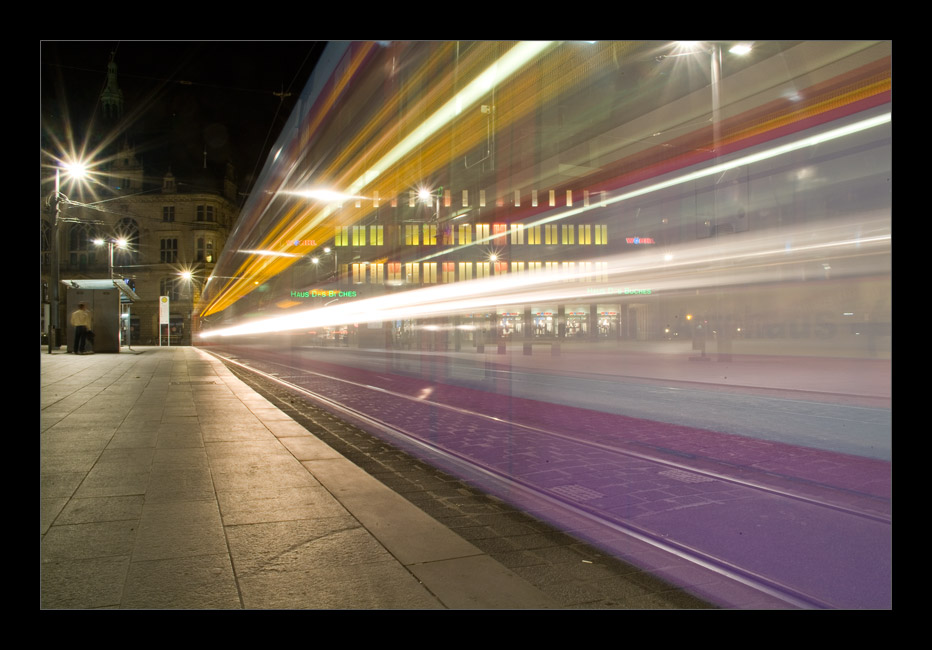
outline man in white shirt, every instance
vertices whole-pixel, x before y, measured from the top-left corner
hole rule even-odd
[[[75,328],[74,350],[75,354],[85,354],[85,349],[88,331],[91,330],[92,322],[92,317],[90,311],[86,308],[86,304],[82,302],[79,305],[78,309],[72,313],[70,321]]]

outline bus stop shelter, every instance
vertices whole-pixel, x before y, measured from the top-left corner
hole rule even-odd
[[[67,351],[73,353],[74,329],[70,322],[70,316],[83,302],[91,312],[94,337],[93,343],[88,342],[92,350],[98,353],[120,353],[121,342],[127,346],[132,346],[129,337],[129,322],[131,305],[139,299],[137,294],[121,279],[74,279],[76,280],[62,280],[67,289]]]

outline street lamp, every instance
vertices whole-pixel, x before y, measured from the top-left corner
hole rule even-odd
[[[122,250],[128,249],[128,241],[122,238],[105,240],[100,238],[93,240],[94,245],[100,246],[106,244],[107,244],[109,250],[108,277],[109,279],[113,279],[113,254],[114,246]]]
[[[51,291],[50,300],[50,314],[51,320],[48,340],[49,344],[49,355],[58,346],[57,331],[60,326],[59,310],[60,294],[60,235],[59,222],[63,203],[67,202],[67,198],[61,192],[61,175],[63,171],[68,177],[76,179],[87,177],[87,166],[79,161],[74,163],[63,163],[55,167],[55,180],[54,193],[50,200],[53,211],[53,219],[51,237],[51,258],[50,287]]]
[[[335,277],[338,277],[338,265],[337,252],[329,247],[324,247],[324,255],[332,255],[334,260],[333,271],[332,275]],[[316,265],[318,264],[319,260],[318,258],[312,258],[312,262]]]
[[[711,85],[712,155],[717,163],[722,154],[721,96],[722,92],[722,48],[720,43],[709,43],[710,49],[705,52],[711,56]],[[718,361],[731,361],[731,334],[728,325],[730,318],[722,290],[720,286],[715,286],[715,306],[711,316],[713,324],[717,323],[720,332],[716,342]],[[694,349],[701,349],[701,358],[705,359],[708,328],[703,329],[703,325],[708,325],[708,320],[704,319],[694,330]],[[714,188],[711,195],[712,205],[712,235],[717,235],[718,199],[717,193]],[[749,43],[740,43],[731,47],[728,52],[740,56],[746,55],[752,50]]]

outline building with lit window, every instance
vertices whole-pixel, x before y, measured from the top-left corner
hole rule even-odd
[[[67,199],[59,219],[59,277],[64,280],[123,278],[138,296],[123,324],[123,344],[158,345],[160,341],[159,316],[160,297],[169,297],[170,323],[161,329],[161,344],[191,344],[191,317],[193,308],[238,215],[236,184],[232,164],[202,162],[196,172],[177,179],[170,169],[147,169],[127,134],[117,145],[99,155],[104,162],[95,169],[93,183],[82,187],[77,184],[61,188]],[[41,276],[43,305],[51,303],[49,292],[54,212],[46,192],[41,198]],[[108,82],[100,97],[100,109],[105,117],[118,118],[123,114],[123,96],[116,82],[116,66],[112,59],[108,67]],[[65,326],[67,306],[61,300],[58,322]],[[43,322],[43,337],[48,333]]]
[[[262,173],[265,193],[250,196],[233,248],[251,256],[223,257],[200,310],[204,327],[238,336],[237,323],[268,318],[268,332],[288,327],[311,342],[434,350],[489,345],[623,342],[634,346],[678,339],[704,352],[707,338],[726,360],[736,339],[754,339],[769,350],[805,349],[804,341],[832,341],[841,349],[875,354],[876,340],[889,341],[888,260],[880,253],[866,265],[842,256],[805,257],[820,237],[861,238],[864,224],[889,211],[889,143],[890,54],[887,42],[758,42],[752,50],[735,43],[593,42],[408,42],[332,44]],[[755,259],[753,271],[735,271],[738,260]],[[459,300],[470,291],[486,291],[486,300]],[[845,289],[849,277],[863,277],[856,293]],[[786,282],[799,282],[799,292],[785,292]],[[430,294],[434,309],[419,302]],[[824,190],[835,175],[844,180]]]

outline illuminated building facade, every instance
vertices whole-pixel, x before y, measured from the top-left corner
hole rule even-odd
[[[890,46],[887,42],[759,42],[747,58],[723,42],[694,50],[667,43],[622,42],[512,43],[351,43],[329,48],[285,138],[279,142],[264,171],[267,194],[243,209],[252,228],[242,230],[231,250],[253,256],[222,259],[227,279],[212,280],[201,309],[208,327],[250,318],[273,318],[312,307],[333,307],[385,296],[400,296],[412,289],[448,287],[477,282],[501,300],[451,304],[445,311],[361,309],[341,323],[306,327],[305,336],[355,345],[447,349],[498,342],[651,341],[689,337],[702,350],[706,336],[727,353],[732,338],[831,339],[857,347],[861,330],[888,334],[890,317],[888,263],[883,254],[858,269],[844,257],[769,261],[766,283],[731,258],[743,250],[799,252],[792,242],[829,234],[822,226],[849,217],[847,236],[861,233],[868,212],[889,214],[889,141]],[[865,124],[864,130],[814,146],[796,144],[833,125]],[[496,288],[523,276],[547,278],[551,291],[537,285],[519,296]],[[844,280],[852,273],[866,276],[853,293]],[[786,283],[800,283],[800,293],[785,292]],[[339,198],[322,198],[321,188],[337,192]]]
[[[110,276],[126,280],[140,299],[131,306],[129,322],[124,323],[123,341],[144,345],[159,345],[159,297],[169,297],[170,324],[162,327],[161,344],[183,345],[192,343],[191,317],[205,278],[211,273],[238,214],[236,184],[232,165],[203,162],[197,171],[176,179],[171,170],[148,170],[126,135],[114,145],[98,152],[101,163],[95,168],[91,182],[70,184],[62,189],[70,201],[63,210],[59,226],[59,266],[61,279],[98,279]],[[47,193],[40,198],[42,301],[48,305],[51,260],[52,214]],[[115,63],[112,58],[108,66],[107,83],[100,97],[100,109],[110,129],[123,114],[123,95],[117,83]],[[59,323],[67,323],[65,301],[61,301]]]
[[[191,313],[199,295],[203,280],[212,270],[238,212],[233,202],[220,191],[207,187],[186,192],[178,191],[174,176],[169,172],[164,177],[162,190],[143,194],[126,194],[110,198],[106,212],[70,205],[65,210],[69,220],[61,225],[62,241],[60,260],[61,277],[65,279],[106,278],[109,272],[116,278],[126,279],[141,300],[132,305],[130,323],[130,342],[142,345],[159,345],[159,297],[168,295],[170,310],[170,335],[163,326],[162,344],[186,345],[191,343]],[[47,287],[50,250],[50,215],[43,204],[42,222],[43,242],[43,286]]]

